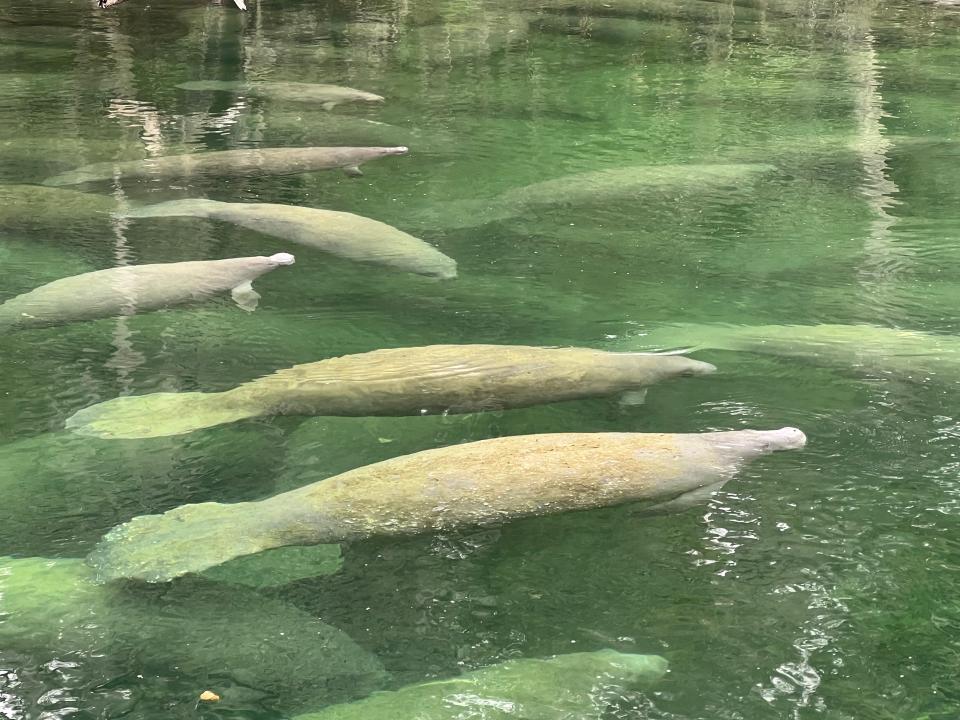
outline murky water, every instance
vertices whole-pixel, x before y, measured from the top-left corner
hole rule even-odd
[[[59,278],[113,266],[295,252],[298,262],[259,279],[260,309],[246,314],[226,299],[193,307],[5,334],[0,355],[0,556],[0,621],[0,718],[281,718],[402,684],[446,677],[508,658],[605,648],[666,656],[672,671],[653,691],[622,697],[611,717],[687,720],[794,718],[913,720],[960,717],[959,423],[955,401],[960,362],[924,363],[930,337],[890,361],[877,337],[797,349],[803,332],[781,332],[777,343],[746,347],[716,340],[734,325],[874,325],[944,335],[959,334],[960,268],[960,12],[916,3],[654,0],[506,2],[470,0],[352,3],[253,2],[249,12],[200,3],[138,1],[97,13],[84,2],[0,0],[0,301]],[[757,461],[700,510],[649,519],[620,508],[530,520],[472,533],[356,543],[318,561],[316,578],[269,565],[150,586],[122,585],[101,593],[77,584],[78,562],[110,526],[188,502],[252,500],[406,452],[495,436],[550,431],[699,431],[800,426],[810,438],[807,449]],[[82,407],[128,393],[225,389],[292,364],[384,347],[462,342],[568,344],[614,349],[689,348],[721,370],[712,377],[658,385],[640,407],[597,399],[502,412],[427,418],[275,418],[243,422],[167,439],[108,441],[67,434],[63,421]],[[141,204],[188,197],[310,205],[373,217],[422,238],[458,262],[459,278],[442,281],[341,258],[225,223],[193,218],[120,219],[110,215]],[[368,162],[358,179],[330,171],[299,175],[132,181],[118,177],[75,187],[96,197],[52,193],[41,181],[86,164],[210,150],[301,145],[408,145],[410,154]],[[177,85],[201,80],[328,82],[381,94],[386,102],[320,106],[240,91],[187,91]],[[673,165],[671,181],[639,180],[630,167]],[[204,688],[223,695],[218,705],[196,705]],[[742,168],[719,177],[704,165]]]

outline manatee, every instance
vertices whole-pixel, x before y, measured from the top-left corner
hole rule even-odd
[[[255,310],[259,297],[250,284],[258,277],[280,266],[293,264],[295,256],[285,253],[278,253],[269,257],[252,257],[115,267],[60,279],[8,300],[0,306],[0,329],[20,329],[52,326],[153,310],[204,299],[222,292],[230,291],[236,303],[245,310]]]
[[[585,14],[601,16],[632,16],[654,18],[673,18],[691,21],[702,21],[711,22],[739,20],[744,21],[761,21],[767,18],[765,10],[738,3],[714,2],[707,0],[523,0],[527,8],[550,12],[562,12],[579,11]],[[779,12],[769,14],[774,16],[784,14]],[[796,14],[795,11],[786,14]]]
[[[504,437],[427,450],[369,465],[261,501],[226,504],[213,502],[184,505],[162,514],[140,516],[109,531],[87,558],[102,582],[126,577],[156,582],[203,570],[233,558],[283,546],[334,543],[378,536],[412,535],[496,524],[520,518],[637,502],[658,505],[694,492],[701,496],[705,487],[721,488],[748,461],[773,451],[804,447],[806,436],[795,427],[769,431],[748,430],[692,434],[600,433],[561,433]]]
[[[40,674],[41,693],[23,685],[6,687],[32,706],[25,716],[49,714],[78,705],[93,717],[111,717],[118,713],[118,695],[128,696],[119,706],[137,710],[131,716],[143,717],[143,704],[153,695],[162,704],[164,717],[195,716],[198,691],[211,686],[228,698],[245,693],[260,702],[294,712],[361,697],[380,688],[388,678],[379,660],[352,641],[345,633],[284,602],[247,588],[194,577],[164,586],[123,583],[106,586],[95,583],[91,571],[81,559],[0,558],[0,661],[13,652],[24,661],[14,665],[26,670],[56,663],[68,672]],[[58,690],[38,701],[45,690]]]
[[[146,218],[176,216],[194,216],[234,223],[243,227],[319,249],[353,260],[380,264],[415,273],[446,279],[457,277],[456,262],[422,240],[384,223],[351,213],[272,203],[232,203],[201,199],[171,201],[133,209],[124,213],[123,217]]]
[[[95,8],[110,8],[123,3],[127,2],[127,0],[90,0]],[[246,11],[247,7],[244,0],[233,0],[234,4],[241,10]]]
[[[67,420],[66,427],[75,432],[101,438],[140,438],[173,435],[248,418],[277,415],[421,415],[429,413],[463,413],[530,406],[544,403],[624,393],[628,402],[639,401],[637,394],[658,381],[678,376],[707,374],[716,370],[712,365],[676,354],[612,353],[585,348],[550,348],[516,345],[437,345],[420,347],[385,349],[294,366],[220,393],[161,393],[116,398],[81,410]]]
[[[176,87],[190,91],[207,91],[236,92],[279,100],[321,104],[326,109],[332,109],[340,104],[358,102],[384,102],[384,97],[372,93],[348,87],[334,85],[297,82],[267,81],[238,81],[204,80],[179,83]]]
[[[58,186],[110,180],[117,176],[130,179],[157,179],[170,180],[198,175],[253,177],[302,173],[341,168],[350,176],[362,175],[358,165],[371,160],[387,156],[407,154],[408,150],[405,146],[391,147],[314,147],[243,149],[180,154],[133,161],[95,163],[46,179],[43,184],[49,186]]]
[[[605,710],[628,691],[653,685],[667,672],[668,664],[664,658],[654,655],[627,654],[607,649],[598,651],[564,654],[545,659],[515,659],[465,673],[459,677],[407,686],[395,691],[379,692],[365,699],[297,716],[293,720],[461,720],[468,718],[487,720],[547,720],[605,718]]]
[[[454,227],[468,227],[518,216],[533,210],[558,206],[578,206],[615,201],[640,200],[653,192],[701,191],[706,189],[740,185],[752,178],[776,170],[772,165],[756,163],[741,164],[675,164],[632,166],[580,173],[557,178],[510,190],[489,200],[470,200],[448,203],[443,212],[452,219],[445,224]]]
[[[946,382],[960,381],[960,337],[858,324],[786,325],[751,326],[686,324],[660,327],[640,338],[629,338],[618,342],[619,347],[642,345],[664,347],[681,345],[715,349],[798,357],[824,364],[847,366],[863,370],[919,380],[929,378]]]
[[[111,196],[79,192],[74,190],[33,185],[0,185],[0,226],[7,230],[14,229],[52,228],[61,232],[73,226],[108,226],[113,211],[117,209],[117,200]]]

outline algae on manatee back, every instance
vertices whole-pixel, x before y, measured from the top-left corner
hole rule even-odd
[[[713,365],[675,354],[609,353],[583,347],[552,348],[517,345],[484,345],[476,344],[384,349],[294,366],[221,393],[162,393],[122,397],[83,409],[67,419],[66,426],[77,433],[104,438],[142,438],[178,434],[246,418],[277,415],[399,416],[438,413],[465,413],[513,408],[629,392],[672,378],[710,374],[716,369]]]
[[[707,488],[718,489],[748,462],[770,452],[804,447],[807,437],[795,427],[768,431],[750,430],[693,434],[597,433],[562,433],[498,438],[423,451],[377,463],[256,502],[230,504],[204,503],[181,506],[160,515],[143,515],[111,530],[87,558],[102,582],[130,577],[156,583],[205,569],[237,557],[279,547],[339,542],[377,536],[402,536],[497,524],[521,518],[638,502],[663,504],[692,494],[701,499]]]
[[[293,720],[459,720],[465,718],[543,720],[573,719],[582,720],[601,718],[612,700],[622,699],[625,692],[654,685],[667,671],[668,663],[664,658],[654,655],[626,654],[611,650],[558,655],[547,659],[517,659],[469,672],[455,678],[412,685],[394,691],[377,693],[365,699],[298,716]]]

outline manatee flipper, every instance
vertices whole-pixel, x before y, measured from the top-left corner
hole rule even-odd
[[[643,388],[636,390],[624,391],[619,397],[619,403],[624,406],[637,406],[642,405],[645,403],[647,395],[647,388]]]
[[[335,101],[329,101],[322,104],[322,107],[324,110],[329,112],[335,108],[337,104]]]
[[[250,281],[247,281],[233,288],[231,292],[231,295],[236,304],[242,309],[249,312],[255,311],[258,306],[261,295],[254,290]]]
[[[641,516],[678,513],[699,506],[707,504],[712,496],[724,486],[726,480],[721,482],[701,487],[682,494],[672,499],[636,510],[632,514]]]
[[[343,169],[344,173],[350,177],[359,177],[364,176],[358,165],[344,166]]]
[[[273,547],[277,543],[250,522],[251,513],[244,511],[249,503],[226,504],[207,502],[182,506],[162,514],[140,516],[114,528],[105,535],[86,559],[87,564],[94,569],[97,582],[101,583],[123,578],[138,579],[148,582],[165,582],[185,574],[199,572],[237,557],[254,554]]]
[[[67,419],[65,425],[68,430],[81,435],[109,439],[129,439],[159,437],[181,434],[254,416],[256,412],[237,405],[225,402],[221,393],[188,392],[184,393],[157,393],[139,396],[123,396],[82,409]]]

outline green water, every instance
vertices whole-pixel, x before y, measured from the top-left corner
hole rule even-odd
[[[306,145],[409,145],[410,155],[368,162],[360,179],[333,172],[248,179],[206,177],[165,183],[121,181],[80,186],[100,199],[54,202],[28,188],[0,188],[0,301],[62,276],[118,265],[296,252],[297,264],[259,279],[260,309],[247,315],[225,300],[188,308],[5,335],[0,345],[0,556],[79,558],[114,524],[189,502],[251,500],[405,452],[501,435],[556,431],[698,431],[795,425],[808,433],[808,448],[756,462],[700,510],[650,519],[620,508],[532,520],[475,533],[346,545],[341,571],[264,589],[195,577],[157,587],[120,587],[105,598],[74,587],[73,564],[51,566],[22,581],[36,592],[32,627],[18,627],[13,589],[0,594],[0,718],[280,718],[412,682],[446,677],[508,658],[606,648],[666,656],[672,671],[656,689],[622,697],[611,717],[682,720],[798,718],[910,720],[960,718],[960,552],[956,519],[960,504],[956,377],[907,377],[842,362],[712,350],[695,355],[721,368],[710,378],[661,384],[639,408],[601,399],[498,413],[430,418],[257,420],[167,439],[109,442],[64,434],[64,419],[95,401],[162,390],[222,390],[287,365],[390,346],[472,342],[645,347],[645,335],[671,323],[867,324],[960,335],[960,40],[960,12],[909,2],[746,0],[739,4],[615,0],[565,15],[506,0],[253,1],[249,12],[195,2],[135,0],[104,13],[79,0],[0,0],[0,183],[30,186],[84,164],[205,150]],[[229,225],[193,219],[113,220],[97,210],[184,197],[300,204],[359,213],[420,236],[459,262],[459,279],[442,282],[338,258]],[[692,168],[688,181],[644,193],[591,193],[575,181],[544,201],[507,204],[511,189],[581,173],[648,164],[765,163],[775,167],[754,177],[707,183]],[[346,85],[383,95],[384,105],[312,106],[237,94],[185,92],[175,85],[202,79],[288,80]],[[222,693],[221,704],[196,707],[205,688]]]

